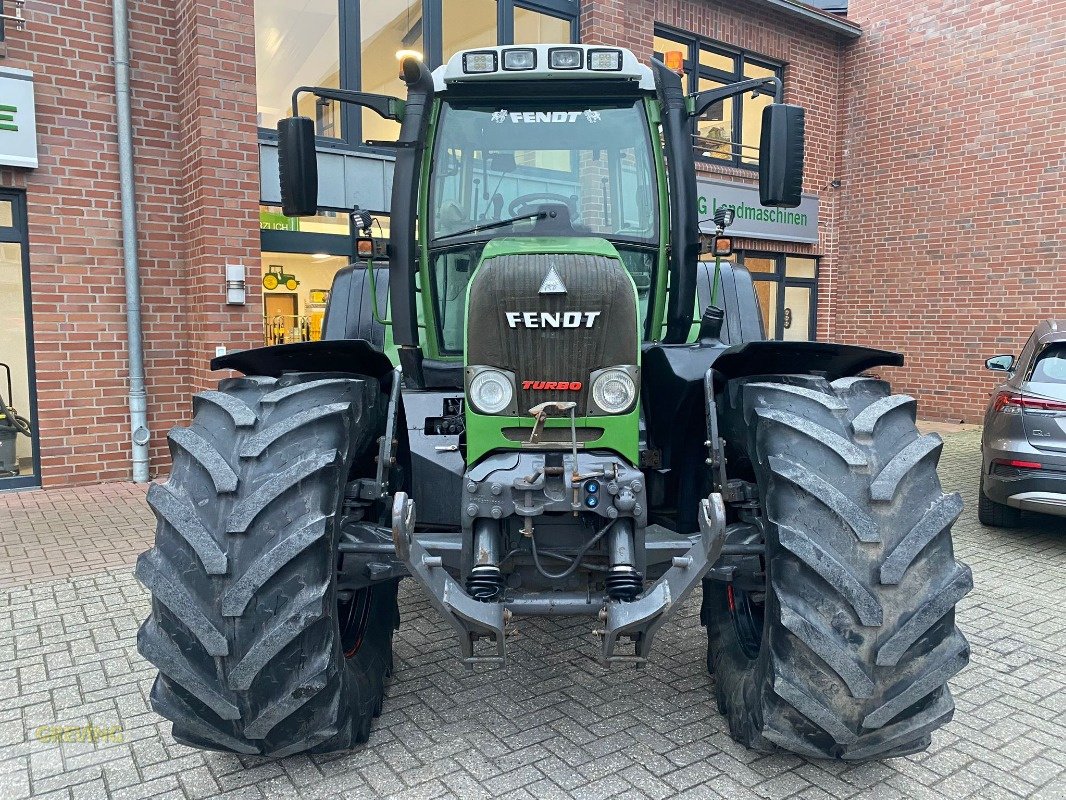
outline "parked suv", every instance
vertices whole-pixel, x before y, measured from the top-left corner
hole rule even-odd
[[[1066,320],[1051,320],[1038,324],[1017,359],[1010,355],[1000,355],[987,359],[985,367],[1007,373],[1006,381],[997,387],[985,416],[982,440],[982,474],[979,498],[979,519],[982,524],[999,527],[1019,526],[1022,510],[1066,516]]]

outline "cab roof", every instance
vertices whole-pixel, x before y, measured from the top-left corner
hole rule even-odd
[[[446,63],[432,72],[436,92],[445,91],[449,84],[510,81],[583,80],[627,80],[635,82],[641,90],[655,90],[654,76],[650,68],[640,63],[632,52],[624,48],[595,45],[569,44],[538,44],[534,45],[511,45],[470,49],[457,52]],[[528,54],[532,54],[532,66],[517,68],[506,68],[508,52],[524,54],[523,61],[529,62]],[[592,69],[595,64],[615,61],[610,54],[618,54],[617,67]],[[578,61],[581,66],[569,66]],[[482,71],[470,71],[475,66]]]

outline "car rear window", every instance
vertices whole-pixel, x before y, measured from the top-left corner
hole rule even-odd
[[[1066,383],[1066,344],[1054,344],[1044,349],[1037,357],[1030,380],[1035,382],[1058,383]]]

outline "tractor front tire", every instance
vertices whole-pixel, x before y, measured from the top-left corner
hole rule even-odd
[[[155,547],[140,556],[135,574],[152,594],[151,614],[138,633],[138,651],[160,670],[151,691],[152,708],[172,721],[175,740],[199,748],[272,756],[347,749],[368,739],[372,717],[380,712],[385,679],[391,668],[391,636],[398,623],[395,581],[337,596],[338,532],[345,487],[352,469],[365,469],[382,428],[385,403],[376,380],[305,373],[273,378],[251,377],[222,380],[217,390],[196,395],[192,425],[169,432],[173,468],[167,483],[151,486],[147,499],[158,520]]]
[[[915,403],[910,397],[890,395],[887,382],[854,377],[829,383],[819,378],[782,377],[745,383],[736,413],[744,413],[749,438],[748,447],[762,503],[766,557],[732,556],[737,584],[706,581],[703,618],[708,627],[710,661],[714,671],[716,698],[734,738],[757,751],[787,750],[808,757],[860,761],[890,758],[921,751],[929,745],[931,732],[951,719],[955,706],[946,682],[968,662],[969,646],[955,623],[955,605],[972,587],[971,569],[954,559],[950,528],[963,509],[959,495],[942,493],[936,467],[943,441],[934,434],[920,436],[914,425]]]

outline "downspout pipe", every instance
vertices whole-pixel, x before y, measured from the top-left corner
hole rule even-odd
[[[149,479],[147,400],[145,384],[138,247],[132,123],[130,104],[130,62],[127,0],[113,0],[113,19],[115,91],[117,114],[123,261],[124,271],[129,380],[129,403],[132,457],[132,481],[145,484]]]

